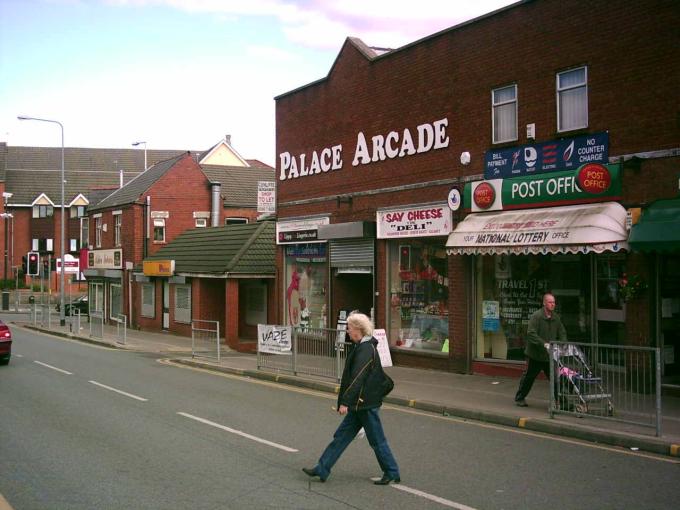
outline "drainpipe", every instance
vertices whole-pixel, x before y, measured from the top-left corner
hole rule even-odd
[[[151,199],[148,194],[146,197],[146,203],[144,211],[145,213],[145,220],[146,234],[144,238],[143,247],[143,258],[146,258],[148,254],[148,246],[150,235],[150,215]]]
[[[213,182],[211,185],[212,190],[211,195],[211,226],[215,227],[219,226],[220,214],[221,183],[217,182]]]

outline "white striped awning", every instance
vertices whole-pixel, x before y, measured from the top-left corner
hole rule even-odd
[[[447,253],[451,255],[524,254],[573,253],[597,253],[627,249],[626,211],[620,204],[612,202],[535,209],[469,214],[449,236],[447,243]]]

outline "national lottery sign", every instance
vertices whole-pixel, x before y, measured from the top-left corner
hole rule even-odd
[[[557,140],[489,151],[485,152],[484,178],[488,180],[493,179],[525,176],[563,170],[575,169],[587,163],[608,164],[608,133],[604,132]]]

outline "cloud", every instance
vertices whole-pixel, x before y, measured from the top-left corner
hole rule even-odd
[[[292,42],[315,49],[338,49],[347,36],[359,37],[370,45],[396,48],[431,34],[510,4],[510,0],[458,0],[454,2],[445,2],[438,0],[346,0],[339,2],[332,0],[160,0],[108,0],[111,4],[125,6],[165,6],[191,13],[211,13],[223,16],[266,16],[276,18],[280,23],[283,34]]]

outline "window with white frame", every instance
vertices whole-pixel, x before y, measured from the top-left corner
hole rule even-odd
[[[517,140],[518,136],[517,119],[517,84],[508,86],[492,90],[492,105],[493,143],[499,143]]]
[[[86,247],[89,245],[89,218],[84,217],[80,219],[81,223],[80,236],[81,246]]]
[[[99,249],[102,245],[102,217],[100,216],[95,218],[95,246]]]
[[[153,221],[153,238],[154,242],[165,242],[166,237],[165,234],[165,219],[161,218],[154,218]]]
[[[195,227],[200,228],[206,228],[207,226],[207,219],[205,218],[196,218],[195,221]]]
[[[84,205],[74,205],[70,207],[70,217],[73,218],[80,218],[85,216],[86,210],[86,206]]]
[[[34,218],[44,218],[53,216],[53,209],[54,209],[52,205],[33,205],[32,216]]]
[[[248,219],[247,218],[239,217],[228,217],[230,218],[225,218],[225,225],[243,224],[247,224],[248,223]]]
[[[560,132],[584,128],[588,127],[588,101],[587,78],[587,67],[582,67],[558,73],[556,77],[557,111],[557,115],[558,131]]]
[[[141,285],[141,291],[142,303],[141,312],[142,316],[151,318],[155,318],[155,287],[153,283],[145,283]]]
[[[116,214],[113,216],[114,222],[114,242],[116,247],[121,246],[121,236],[122,218],[122,214]]]
[[[174,318],[175,322],[190,323],[191,321],[191,285],[175,285],[175,305]]]
[[[69,252],[75,252],[79,250],[79,240],[77,239],[72,239],[69,239]]]

